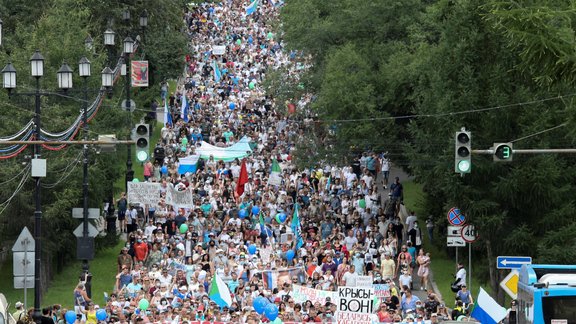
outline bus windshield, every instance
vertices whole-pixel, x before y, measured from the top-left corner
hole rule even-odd
[[[542,307],[544,318],[545,323],[551,323],[551,320],[567,320],[567,324],[576,324],[576,296],[560,296],[556,297],[548,297],[542,298]]]

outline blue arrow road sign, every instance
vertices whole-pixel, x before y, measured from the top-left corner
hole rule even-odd
[[[500,269],[520,269],[522,265],[527,264],[531,264],[532,262],[532,258],[530,257],[518,256],[498,256],[497,259],[497,268]]]

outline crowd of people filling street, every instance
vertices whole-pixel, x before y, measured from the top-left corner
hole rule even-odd
[[[64,323],[300,323],[304,322],[409,323],[435,323],[464,317],[474,300],[466,287],[466,273],[461,264],[456,285],[459,301],[454,305],[454,296],[446,296],[450,304],[445,306],[435,292],[429,279],[432,256],[423,247],[424,240],[433,240],[434,225],[432,221],[419,223],[414,212],[407,211],[403,204],[404,188],[386,153],[370,151],[350,154],[348,162],[338,165],[320,160],[304,169],[293,163],[297,143],[313,118],[306,108],[313,96],[307,95],[290,107],[265,94],[263,83],[270,69],[285,68],[294,80],[307,65],[307,57],[298,52],[285,50],[282,39],[271,30],[279,15],[281,1],[257,1],[254,9],[245,2],[230,0],[193,6],[183,14],[190,40],[184,76],[173,93],[165,83],[157,99],[159,107],[167,107],[161,134],[151,159],[145,163],[143,177],[132,182],[134,192],[148,185],[158,186],[154,203],[138,201],[129,189],[108,205],[108,212],[117,217],[116,229],[127,240],[109,274],[116,279],[103,304],[101,296],[87,296],[85,282],[79,282],[71,297],[75,308],[66,310],[57,305],[43,309],[45,322]],[[23,321],[27,314],[20,303],[14,318]],[[349,301],[347,311],[342,310],[341,300]]]

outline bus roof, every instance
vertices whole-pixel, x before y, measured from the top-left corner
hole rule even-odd
[[[572,280],[573,281],[576,282],[576,265],[557,265],[535,264],[530,264],[526,265],[523,265],[519,272],[519,282],[526,285],[532,285],[539,282],[539,281],[543,276],[544,280],[551,284],[555,284],[557,280],[558,283],[572,284]],[[565,274],[561,276],[544,276],[549,274]],[[567,283],[565,280],[569,280],[569,278],[571,282]],[[573,280],[571,275],[574,275]],[[563,280],[565,281],[558,281],[559,280]]]

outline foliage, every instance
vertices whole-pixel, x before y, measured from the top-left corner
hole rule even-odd
[[[141,109],[134,113],[133,119],[138,120],[146,113],[150,103],[159,93],[159,80],[178,77],[182,71],[184,54],[176,49],[186,49],[186,38],[182,16],[183,2],[176,0],[155,1],[152,7],[144,2],[128,1],[54,0],[35,2],[16,0],[0,0],[3,23],[2,47],[0,62],[12,62],[17,71],[17,94],[31,93],[35,90],[36,80],[30,76],[29,59],[37,48],[45,58],[44,74],[39,83],[43,92],[49,94],[41,98],[41,123],[43,128],[53,133],[63,132],[74,123],[83,107],[82,92],[82,81],[77,72],[77,63],[83,55],[91,61],[92,76],[87,79],[89,91],[88,102],[92,102],[100,88],[100,73],[106,65],[116,64],[124,37],[129,36],[142,40],[133,58],[150,60],[150,88],[133,90],[133,98]],[[70,217],[72,208],[82,206],[82,163],[81,146],[71,145],[61,150],[42,149],[42,157],[47,160],[47,177],[42,179],[43,244],[44,272],[48,278],[56,272],[51,269],[61,270],[72,260],[76,260],[76,238],[71,234],[80,222]],[[0,193],[0,212],[0,236],[5,241],[15,239],[24,225],[33,230],[34,198],[34,186],[27,169],[32,151],[27,149],[14,158],[1,160],[0,177],[6,180]],[[98,154],[96,148],[89,148],[89,207],[101,207],[102,201],[114,195],[113,185],[116,179],[124,177],[123,163],[119,163],[121,154],[123,146],[117,147],[117,152]],[[112,90],[113,97],[104,101],[89,125],[88,139],[95,139],[100,134],[116,134],[118,138],[125,139],[128,135],[128,114],[119,108],[125,92],[124,81],[121,77]],[[0,94],[0,102],[5,118],[0,119],[0,137],[15,134],[33,118],[34,96],[14,95],[10,97],[3,90]],[[56,72],[64,61],[74,70],[74,88],[65,93],[57,90]],[[103,44],[103,32],[107,27],[116,30],[116,47],[108,51]],[[149,26],[143,31],[138,25],[138,18],[144,9],[148,10]],[[130,23],[122,22],[120,18],[124,9],[129,9],[133,15]],[[99,248],[116,243],[116,237],[96,241]],[[95,42],[92,49],[85,48],[84,41],[89,34]],[[80,130],[75,138],[82,138],[83,134]],[[23,185],[18,185],[24,176]]]
[[[570,193],[574,191],[575,165],[567,155],[515,155],[512,163],[493,163],[491,156],[473,155],[472,174],[461,177],[453,173],[454,132],[464,126],[472,132],[472,149],[488,149],[495,143],[517,140],[513,148],[562,148],[572,146],[575,139],[573,89],[576,72],[574,68],[574,38],[575,13],[572,2],[540,0],[516,2],[470,0],[464,1],[340,1],[336,3],[307,0],[295,0],[288,3],[282,13],[287,48],[300,50],[310,55],[313,65],[307,86],[317,97],[311,106],[318,115],[318,123],[336,133],[327,140],[343,154],[352,147],[387,150],[395,163],[405,167],[423,187],[426,199],[423,204],[441,226],[446,226],[445,214],[448,207],[459,206],[480,232],[480,240],[474,245],[484,257],[505,254],[531,255],[538,261],[563,263],[573,259],[571,232],[576,215],[574,198]],[[491,271],[492,289],[498,290],[498,272]],[[308,147],[310,156],[316,152],[317,145]],[[308,24],[298,24],[305,18]]]

